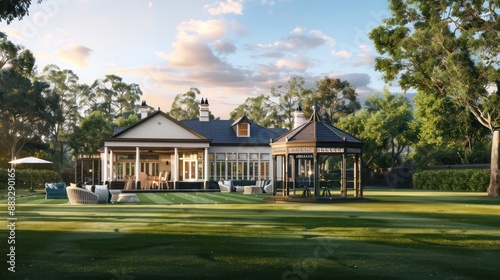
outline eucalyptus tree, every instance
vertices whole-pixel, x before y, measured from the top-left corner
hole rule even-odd
[[[492,141],[490,182],[487,193],[492,197],[500,197],[500,171],[499,167],[500,139],[500,73],[499,66],[500,38],[499,34],[500,18],[498,14],[500,2],[495,0],[461,0],[457,1],[445,0],[428,1],[422,0],[389,0],[391,16],[385,20],[384,24],[371,31],[369,35],[377,50],[382,56],[376,59],[375,69],[382,72],[386,81],[398,80],[400,86],[405,90],[413,88],[426,93],[450,96],[454,101],[469,109],[479,122],[493,133]]]
[[[302,100],[302,107],[306,117],[310,116],[314,105],[319,105],[321,112],[330,123],[335,123],[339,118],[353,113],[361,108],[360,104],[357,98],[357,94],[355,88],[347,81],[329,77],[325,77],[316,83],[317,90],[311,89],[303,91],[301,96]]]
[[[407,98],[402,95],[391,94],[386,88],[381,94],[375,93],[367,98],[364,108],[352,114],[340,117],[336,125],[347,132],[360,138],[365,144],[363,151],[363,160],[365,167],[380,168],[393,168],[402,163],[402,155],[412,145],[417,142],[418,126],[414,121],[412,106]]]
[[[235,120],[240,117],[244,115],[251,119],[255,123],[265,127],[282,127],[283,121],[280,117],[277,110],[275,108],[275,104],[269,101],[269,96],[262,94],[255,97],[250,97],[246,99],[244,104],[242,104],[235,109],[230,113],[230,119]]]
[[[8,40],[6,35],[0,32],[0,145],[4,147],[10,154],[11,159],[16,157],[20,150],[22,150],[25,144],[35,139],[41,139],[47,136],[48,130],[55,120],[60,119],[60,113],[56,105],[59,101],[57,95],[51,92],[47,83],[40,81],[33,81],[35,70],[35,59],[32,53],[20,46],[14,44]]]
[[[475,118],[472,113],[463,106],[454,102],[449,96],[430,94],[423,92],[418,92],[416,96],[413,98],[415,106],[415,119],[419,124],[420,128],[418,137],[419,141],[414,147],[413,158],[418,166],[441,164],[445,165],[456,164],[483,163],[488,162],[490,135],[490,131],[479,123]]]
[[[293,119],[293,113],[301,103],[301,98],[305,89],[304,87],[305,81],[303,77],[295,76],[291,76],[285,85],[272,86],[271,91],[271,96],[263,99],[266,108],[272,109],[271,117],[273,118],[276,123],[275,127],[290,129],[294,126]],[[271,98],[278,98],[277,102],[271,100]]]
[[[48,83],[51,91],[59,96],[59,100],[58,109],[61,115],[60,118],[54,120],[53,125],[50,129],[50,142],[51,148],[56,155],[57,166],[62,169],[65,155],[72,149],[68,144],[70,135],[73,133],[74,126],[78,124],[81,119],[81,107],[85,99],[89,94],[89,87],[84,84],[80,84],[78,76],[72,71],[67,69],[61,70],[57,65],[46,65],[41,75],[37,78]]]
[[[97,79],[90,87],[90,93],[88,97],[88,113],[95,111],[99,111],[115,119],[121,116],[127,117],[128,115],[137,113],[138,103],[142,94],[140,87],[136,83],[126,84],[121,77],[111,74],[112,75],[107,75],[102,79]]]
[[[2,0],[0,3],[0,21],[5,20],[9,25],[13,20],[17,19],[21,20],[25,16],[29,14],[29,8],[33,0]],[[38,0],[38,4],[42,2],[42,0]]]
[[[200,110],[198,98],[197,96],[202,93],[196,88],[190,88],[190,90],[185,93],[176,95],[171,107],[169,114],[171,116],[177,120],[182,120],[195,119],[199,117],[199,110]],[[213,121],[214,117],[210,111],[209,113],[209,119]]]

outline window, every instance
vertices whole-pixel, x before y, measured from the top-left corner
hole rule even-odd
[[[249,137],[249,124],[247,123],[242,123],[238,124],[238,137]]]

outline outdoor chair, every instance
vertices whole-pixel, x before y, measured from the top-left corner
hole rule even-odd
[[[160,189],[161,187],[162,172],[161,173],[160,171],[159,176],[158,176],[152,180],[151,184],[152,188],[156,189]]]
[[[149,175],[144,172],[141,172],[140,175],[139,180],[141,183],[141,189],[145,190],[146,189],[150,189],[150,184]]]
[[[98,203],[106,203],[110,202],[110,195],[107,185],[95,185],[94,188],[94,193],[98,195]]]
[[[230,186],[226,186],[222,181],[219,181],[218,183],[220,191],[221,192],[231,192],[231,188]]]
[[[88,190],[82,188],[74,187],[67,187],[66,190],[69,201],[69,204],[97,204],[99,199],[98,195]]]
[[[166,189],[170,189],[168,178],[169,180],[169,176],[170,174],[167,170],[162,178],[160,175],[160,186],[165,185]]]

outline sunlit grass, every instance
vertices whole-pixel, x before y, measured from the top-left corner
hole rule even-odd
[[[500,200],[488,198],[483,193],[460,193],[386,189],[382,190],[365,190],[366,202],[317,204],[295,203],[268,204],[261,200],[269,195],[245,195],[234,193],[159,193],[139,194],[140,204],[68,205],[66,200],[45,200],[44,194],[31,194],[17,198],[16,254],[17,258],[16,278],[25,279],[45,278],[142,279],[160,278],[169,279],[354,279],[364,278],[381,279],[402,278],[425,279],[429,278],[446,279],[455,278],[488,279],[495,278],[500,271],[497,264],[500,254]],[[0,233],[1,240],[8,237],[4,228]],[[0,202],[5,209],[7,199],[3,197]]]

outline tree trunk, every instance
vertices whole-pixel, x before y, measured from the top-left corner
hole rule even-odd
[[[499,163],[500,141],[500,130],[495,130],[493,133],[490,169],[490,183],[488,188],[487,193],[489,197],[500,197],[500,178]]]

